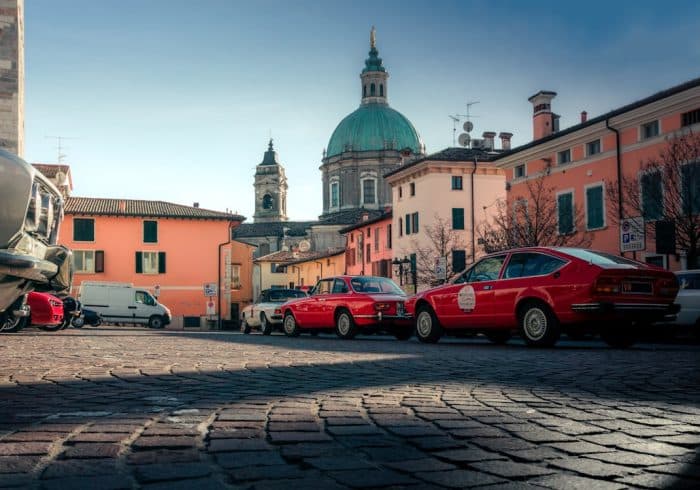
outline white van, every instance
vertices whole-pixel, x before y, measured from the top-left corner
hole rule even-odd
[[[124,323],[147,324],[152,328],[162,328],[171,322],[171,312],[167,307],[161,304],[144,288],[135,288],[133,284],[127,283],[85,281],[80,284],[78,298],[84,308],[99,312],[106,322]]]

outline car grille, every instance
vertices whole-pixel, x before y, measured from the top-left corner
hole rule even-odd
[[[622,294],[653,294],[653,286],[652,282],[648,281],[622,281]]]
[[[62,198],[39,178],[35,178],[25,219],[25,230],[31,235],[43,242],[49,244],[55,244],[57,240],[60,223],[63,217],[63,202]]]

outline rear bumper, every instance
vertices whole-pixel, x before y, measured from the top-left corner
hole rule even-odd
[[[400,315],[387,315],[380,312],[375,313],[377,314],[367,315],[355,315],[354,318],[359,325],[371,325],[392,324],[401,325],[410,323],[412,319],[412,315],[408,314]]]
[[[595,316],[610,316],[616,318],[630,318],[643,320],[656,321],[664,319],[672,319],[674,315],[680,311],[680,305],[677,304],[637,303],[591,302],[593,303],[580,303],[571,305],[571,310],[577,313]]]

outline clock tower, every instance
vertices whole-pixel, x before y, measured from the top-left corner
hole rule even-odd
[[[255,180],[254,184],[255,192],[255,205],[254,222],[259,223],[288,221],[286,206],[287,180],[283,166],[278,161],[277,154],[274,150],[272,140],[270,140],[268,148],[264,155],[263,161],[256,167]]]

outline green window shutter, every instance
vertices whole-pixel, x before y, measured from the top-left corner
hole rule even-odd
[[[456,230],[464,230],[464,208],[452,208],[452,228]]]
[[[560,194],[557,199],[558,205],[558,230],[560,234],[568,234],[573,232],[573,196],[570,192],[565,194]]]
[[[405,217],[405,234],[407,235],[411,234],[411,216],[410,214],[406,214]]]
[[[137,251],[135,257],[135,262],[136,266],[135,269],[136,273],[142,273],[143,271],[143,265],[142,252]]]
[[[73,237],[74,241],[94,241],[94,219],[74,218],[73,221],[74,228],[73,233]]]
[[[413,233],[418,233],[419,229],[419,214],[420,213],[416,212],[412,214],[413,224],[412,229]]]
[[[96,251],[95,252],[95,272],[98,273],[104,272],[104,251],[98,251],[100,250]]]
[[[642,196],[642,214],[645,220],[657,220],[663,218],[663,203],[662,199],[663,195],[662,190],[661,174],[657,171],[643,174],[641,178]]]
[[[166,271],[166,253],[164,252],[158,252],[158,273],[165,273]]]
[[[144,243],[157,243],[158,239],[158,221],[152,221],[148,220],[143,222],[144,228],[144,237],[143,239]]]
[[[700,191],[698,188],[700,185],[700,163],[694,162],[683,165],[681,169],[681,189],[683,209],[684,213],[693,215],[700,214]]]
[[[587,229],[593,229],[601,228],[604,226],[603,205],[603,190],[602,186],[597,186],[586,189],[587,211]]]

